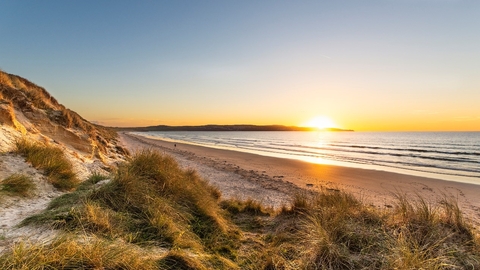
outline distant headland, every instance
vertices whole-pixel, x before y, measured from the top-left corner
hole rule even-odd
[[[341,132],[353,132],[354,130],[347,129],[333,128],[328,128],[320,129],[312,127],[299,127],[295,126],[273,125],[211,125],[189,126],[178,126],[156,125],[158,126],[138,127],[117,127],[116,130],[129,131],[318,131]]]

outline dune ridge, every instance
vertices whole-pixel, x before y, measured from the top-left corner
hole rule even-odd
[[[1,196],[0,202],[2,206],[0,212],[0,235],[5,239],[0,242],[0,250],[21,239],[38,239],[53,237],[52,231],[36,228],[16,227],[20,221],[29,216],[45,209],[51,200],[66,192],[52,186],[45,173],[45,168],[36,168],[17,152],[18,142],[22,141],[53,149],[54,155],[63,155],[71,166],[71,174],[81,181],[87,178],[93,173],[102,173],[107,174],[113,167],[115,163],[125,160],[126,150],[119,145],[115,131],[89,122],[76,113],[61,104],[43,88],[19,76],[0,71],[0,181],[14,175],[26,176],[33,182],[35,189],[30,197]]]

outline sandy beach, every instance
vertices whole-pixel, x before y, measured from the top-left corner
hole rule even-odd
[[[480,224],[480,185],[463,183],[382,171],[309,163],[297,160],[269,157],[253,154],[187,144],[175,143],[147,138],[127,133],[120,133],[121,141],[129,150],[133,152],[146,148],[152,148],[174,157],[182,167],[196,170],[200,175],[219,188],[225,198],[233,197],[245,199],[251,198],[271,207],[278,207],[288,203],[294,194],[308,190],[344,190],[352,193],[365,202],[379,208],[391,208],[395,203],[395,193],[406,193],[413,199],[418,195],[430,202],[433,206],[441,201],[444,196],[453,196],[458,199],[459,204],[466,217],[471,220],[477,228]]]

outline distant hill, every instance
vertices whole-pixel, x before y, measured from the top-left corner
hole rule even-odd
[[[333,128],[319,129],[308,127],[285,126],[281,125],[212,125],[190,126],[177,126],[157,125],[159,126],[137,127],[121,128],[117,128],[118,130],[129,131],[332,131],[336,132],[343,131],[354,131],[352,130]]]

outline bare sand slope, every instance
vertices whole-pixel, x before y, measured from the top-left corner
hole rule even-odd
[[[295,160],[269,157],[247,153],[205,147],[187,144],[174,143],[142,137],[127,133],[120,133],[122,144],[132,151],[144,148],[155,148],[176,158],[183,167],[196,169],[201,176],[205,178],[220,189],[225,197],[251,198],[275,207],[287,202],[292,195],[304,189],[328,189],[332,190],[341,189],[352,193],[366,202],[381,208],[390,208],[395,202],[395,193],[406,193],[413,199],[417,194],[427,200],[433,205],[440,202],[444,196],[453,196],[458,199],[459,204],[465,214],[476,226],[480,225],[480,185],[469,184],[381,171],[309,163]]]
[[[44,241],[47,239],[51,239],[55,236],[55,232],[47,228],[40,228],[32,226],[16,227],[20,222],[31,215],[37,214],[46,208],[49,202],[54,198],[63,194],[55,189],[51,184],[48,184],[43,175],[29,164],[25,162],[23,158],[14,154],[7,153],[0,155],[0,180],[5,178],[13,174],[23,174],[29,176],[35,183],[36,189],[31,197],[0,196],[0,253],[10,246],[14,243],[22,240],[30,242],[37,241]]]

